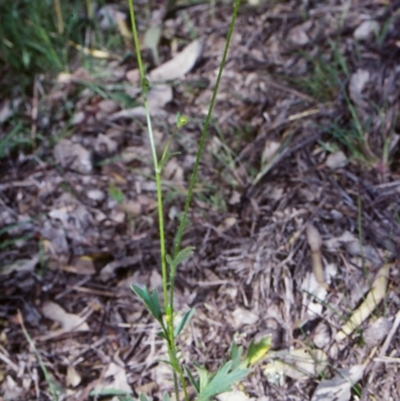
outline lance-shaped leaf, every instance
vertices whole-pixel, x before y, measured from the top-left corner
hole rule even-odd
[[[197,394],[200,392],[200,380],[195,378],[190,371],[185,365],[184,368],[184,369],[186,373],[187,378],[188,378],[190,383],[191,383],[195,390]]]
[[[188,311],[188,313],[187,311],[177,326],[174,331],[174,334],[175,338],[179,335],[186,325],[187,325],[194,314],[195,312],[195,308],[193,308]]]
[[[162,324],[162,317],[159,300],[158,294],[155,288],[151,294],[146,287],[144,288],[134,285],[132,285],[131,288],[134,293],[139,297],[154,318]]]
[[[238,369],[241,363],[242,363],[241,359],[243,350],[243,348],[238,346],[237,344],[233,343],[230,352],[230,358],[232,362],[232,370]]]

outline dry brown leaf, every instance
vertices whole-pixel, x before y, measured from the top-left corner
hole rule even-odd
[[[113,153],[117,151],[118,147],[118,146],[117,142],[108,136],[101,133],[96,138],[94,145],[94,147],[97,153],[105,156]]]
[[[78,315],[69,313],[65,311],[62,307],[55,303],[49,301],[44,304],[42,308],[42,314],[47,318],[56,322],[60,324],[63,329],[69,331],[89,331],[89,327],[84,318]]]
[[[322,243],[322,239],[317,229],[312,224],[308,224],[306,231],[307,239],[309,246],[311,250],[312,268],[313,273],[317,281],[323,288],[328,289],[329,287],[325,280],[324,272],[322,262],[321,249]]]
[[[327,366],[327,355],[321,350],[311,350],[304,348],[292,350],[280,356],[279,359],[274,360],[265,366],[263,372],[270,383],[283,383],[283,376],[287,376],[296,380],[304,380],[317,375]]]
[[[134,83],[139,83],[140,73],[138,69],[133,69],[126,72],[126,79],[131,82]]]
[[[361,247],[360,241],[355,235],[348,231],[344,231],[344,232],[341,236],[332,238],[328,240],[324,241],[324,245],[328,250],[335,253],[340,246],[345,245],[347,252],[354,256],[362,256],[376,264],[381,264],[381,259],[378,253],[372,246],[363,244]]]
[[[151,113],[154,111],[161,110],[162,107],[173,99],[173,93],[171,85],[162,84],[158,84],[151,87],[147,96],[149,108]]]
[[[236,329],[238,329],[244,325],[251,325],[256,323],[259,319],[259,318],[258,314],[247,309],[238,307],[233,311],[232,315],[234,320],[233,319],[233,324]]]
[[[137,216],[141,215],[142,211],[142,207],[140,203],[137,201],[133,201],[127,200],[129,201],[124,201],[121,205],[122,210],[132,216]]]
[[[228,202],[231,205],[235,205],[240,203],[241,199],[241,194],[237,191],[233,190],[231,194],[230,198]]]
[[[99,27],[103,30],[108,30],[115,27],[119,27],[119,20],[126,20],[126,15],[119,10],[117,6],[113,4],[109,4],[102,7],[98,10],[97,15],[99,23]]]
[[[354,38],[360,40],[368,40],[373,34],[377,34],[379,31],[380,26],[378,22],[374,20],[367,20],[365,21],[364,21],[358,26],[354,32]]]
[[[120,156],[123,163],[130,163],[133,161],[137,160],[141,160],[147,156],[149,155],[149,150],[147,147],[141,146],[131,146],[126,148],[121,152]],[[126,184],[126,180],[124,179],[124,180]]]
[[[170,60],[156,68],[150,72],[149,77],[151,81],[161,81],[163,82],[181,78],[187,73],[191,70],[197,61],[202,51],[203,45],[201,40],[197,39],[190,44],[174,57]]]
[[[21,99],[17,98],[12,101],[12,102],[8,99],[4,100],[0,105],[0,124],[4,122],[10,117],[12,116],[14,112],[18,107],[21,102]]]
[[[304,23],[300,25],[293,27],[290,31],[288,35],[288,39],[294,44],[300,46],[306,45],[310,40],[309,35],[308,37],[307,31],[309,31],[313,24],[313,20],[309,20]]]
[[[140,255],[136,254],[135,256],[131,256],[116,260],[106,264],[102,269],[100,272],[100,278],[102,281],[106,281],[114,274],[116,269],[122,268],[126,268],[137,263],[140,258]]]
[[[362,97],[363,99],[362,92],[368,82],[370,77],[370,73],[367,70],[359,69],[354,73],[353,73],[350,79],[349,87],[350,97],[355,104],[361,105],[363,102]]]
[[[73,366],[69,365],[67,369],[67,374],[66,379],[68,388],[69,387],[74,387],[78,386],[81,382],[82,378],[81,376]]]
[[[96,273],[93,258],[83,255],[85,256],[77,257],[71,262],[71,264],[65,267],[60,267],[63,269],[62,270],[81,275],[92,275]]]
[[[105,192],[100,190],[101,189],[92,189],[87,191],[86,196],[90,199],[96,202],[100,202],[104,200],[106,197],[106,196]]]
[[[147,97],[150,114],[154,116],[159,115],[164,115],[166,114],[162,107],[173,99],[173,93],[172,89],[169,85],[159,84],[151,87],[148,93]],[[123,118],[144,118],[146,115],[146,110],[144,106],[139,106],[133,108],[121,110],[111,115],[110,118],[111,120],[115,120]]]
[[[116,363],[111,362],[106,371],[104,377],[103,382],[96,386],[94,392],[98,391],[99,392],[106,389],[117,389],[121,391],[124,391],[129,394],[134,393],[130,385],[129,385],[126,373],[125,368]]]
[[[272,161],[273,158],[276,154],[281,145],[280,143],[276,141],[271,141],[269,140],[265,142],[264,149],[261,158],[262,167]]]
[[[352,333],[366,320],[376,307],[384,298],[386,296],[386,292],[388,281],[391,264],[386,262],[379,271],[366,298],[360,306],[355,310],[350,318],[337,334],[335,337],[336,341],[341,341]]]
[[[308,272],[302,282],[300,289],[304,292],[303,297],[304,297],[303,304],[306,309],[306,315],[307,321],[311,317],[315,318],[315,315],[318,316],[322,313],[323,307],[322,301],[326,299],[328,293],[326,289],[320,286],[312,272]],[[311,298],[308,294],[312,294]],[[301,323],[304,324],[304,322]]]
[[[56,160],[62,167],[73,170],[82,174],[90,174],[93,170],[91,153],[78,143],[74,143],[70,140],[66,139],[62,139],[55,147],[53,153]]]
[[[337,374],[331,379],[321,381],[317,387],[310,401],[348,401],[351,396],[351,389],[363,376],[365,365],[357,365],[346,369],[340,369]]]
[[[104,99],[97,104],[98,108],[103,112],[107,114],[110,114],[117,111],[119,107],[119,103],[114,100],[110,99]]]
[[[333,170],[338,168],[342,168],[348,164],[348,159],[345,154],[341,151],[336,151],[338,152],[331,153],[327,158],[325,163],[327,167]]]
[[[237,218],[233,216],[232,216],[225,218],[222,223],[218,225],[217,230],[221,233],[223,233],[230,229],[232,227],[237,223]]]
[[[324,323],[320,322],[317,326],[314,332],[314,334],[312,340],[315,346],[318,348],[322,349],[330,343],[331,339],[331,331],[329,326]]]
[[[0,271],[0,275],[4,275],[9,274],[13,272],[28,272],[33,271],[36,265],[39,261],[39,256],[38,254],[33,256],[29,259],[20,259],[9,265],[3,266],[1,266]]]
[[[363,333],[363,339],[366,345],[372,348],[377,345],[386,337],[390,330],[393,324],[392,320],[385,317],[380,317],[375,321],[367,327]]]
[[[172,158],[167,162],[162,171],[162,173],[163,177],[178,184],[182,184],[183,183],[184,175],[183,168],[179,165],[177,160],[176,158]]]

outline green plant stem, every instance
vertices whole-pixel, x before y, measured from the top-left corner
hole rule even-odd
[[[188,193],[185,204],[182,218],[178,230],[177,238],[173,253],[174,258],[179,252],[186,223],[189,208],[196,180],[202,152],[204,147],[206,136],[211,119],[223,71],[225,66],[230,43],[241,0],[235,0],[235,5],[228,32],[223,55],[218,74],[212,97],[201,136],[195,162],[190,182]],[[174,280],[175,276],[172,276],[170,282],[170,305],[173,306],[173,298]]]
[[[229,46],[233,30],[241,0],[235,0],[235,6],[230,25],[222,59],[212,97],[202,132],[191,178],[187,197],[185,203],[183,216],[179,225],[177,239],[173,253],[174,257],[178,254],[180,247],[185,226],[188,212],[197,176],[198,169],[200,162],[201,155],[203,151],[206,136],[211,119],[214,106],[224,67],[225,67]]]
[[[158,207],[159,227],[160,240],[161,262],[163,285],[164,306],[168,315],[168,299],[167,276],[167,270],[165,256],[166,254],[165,245],[163,209],[163,204],[161,182],[161,173],[157,157],[149,109],[147,98],[148,82],[145,77],[143,63],[141,58],[139,40],[135,20],[135,15],[132,0],[129,0],[129,7],[136,54],[141,80],[142,91],[144,99],[144,105],[146,113],[147,124],[149,133],[149,138],[154,166],[156,182]]]
[[[161,183],[161,169],[157,157],[153,134],[147,97],[149,83],[145,77],[141,55],[133,5],[133,0],[128,0],[134,41],[137,60],[141,79],[141,83],[149,135],[149,140],[154,164],[157,192],[161,261],[166,328],[163,324],[162,326],[166,335],[168,348],[169,359],[174,371],[174,385],[176,400],[179,400],[179,391],[177,383],[176,374],[178,374],[184,394],[185,401],[189,401],[188,393],[183,371],[178,359],[175,339],[173,318],[174,288],[175,272],[176,266],[171,267],[169,279],[169,289],[167,282],[166,250],[165,243],[162,190]],[[201,155],[204,148],[205,141],[222,75],[226,62],[229,46],[240,4],[240,0],[236,0],[220,67],[205,123],[202,131],[193,171],[185,204],[183,216],[180,222],[176,241],[173,253],[174,258],[178,255],[180,248],[184,229],[198,171]]]
[[[158,212],[159,222],[160,247],[164,305],[166,316],[167,328],[163,328],[166,335],[169,352],[170,361],[174,369],[178,374],[180,379],[181,385],[185,395],[185,400],[189,401],[186,384],[179,362],[176,356],[176,352],[173,321],[173,309],[168,303],[167,269],[166,262],[165,235],[163,211],[163,203],[161,181],[161,169],[158,162],[153,134],[149,108],[147,99],[148,83],[147,79],[145,78],[143,65],[140,52],[139,40],[136,27],[134,10],[132,0],[129,0],[129,6],[136,53],[140,74],[143,97],[149,135],[149,139],[154,165],[157,193]],[[176,381],[176,377],[174,374],[174,384],[176,400],[179,400],[179,390]]]

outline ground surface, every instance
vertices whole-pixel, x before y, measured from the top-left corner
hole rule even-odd
[[[180,312],[196,306],[196,314],[181,340],[184,360],[216,369],[233,341],[247,347],[252,339],[272,335],[273,352],[243,384],[248,398],[270,400],[309,400],[373,400],[397,400],[399,392],[400,333],[394,326],[400,303],[400,273],[398,261],[400,246],[399,80],[400,36],[397,2],[288,2],[244,4],[240,11],[199,174],[183,245],[195,245],[195,255],[179,268],[176,301]],[[6,153],[0,161],[1,298],[0,313],[0,398],[14,400],[50,400],[49,385],[21,327],[21,319],[61,394],[59,399],[87,400],[92,389],[106,385],[155,397],[172,386],[168,368],[158,361],[165,358],[165,350],[156,335],[158,329],[128,287],[134,283],[160,289],[156,196],[146,129],[140,102],[135,61],[118,59],[71,66],[72,75],[54,82],[39,79],[32,98],[23,100],[22,123],[31,128],[35,145]],[[189,117],[189,123],[176,134],[172,147],[181,153],[169,162],[163,174],[168,245],[172,243],[221,56],[232,10],[230,4],[200,4],[173,12],[165,22],[159,52],[161,65],[198,37],[201,46],[194,45],[196,65],[182,78],[153,90],[153,124],[160,152],[173,129],[177,111]],[[380,294],[373,293],[374,305],[353,333],[341,337],[343,324],[371,290],[379,285]],[[314,393],[320,380],[333,378],[340,368],[358,384],[341,397],[333,394],[347,385],[336,380],[323,397]],[[321,256],[326,282],[313,279],[318,262]],[[309,249],[313,236],[322,237],[322,248]],[[6,119],[2,124],[2,136],[10,133],[13,125]],[[271,359],[287,361],[283,368]],[[154,4],[154,18],[162,6]],[[146,24],[138,24],[143,38]]]

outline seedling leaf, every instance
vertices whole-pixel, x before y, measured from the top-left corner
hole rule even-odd
[[[162,317],[157,290],[154,288],[151,295],[145,286],[145,288],[141,288],[135,285],[132,285],[131,288],[134,293],[140,298],[154,318],[159,322],[162,323]]]
[[[175,338],[177,337],[188,323],[194,314],[195,312],[195,308],[193,308],[186,312],[182,319],[179,323],[177,327],[175,328],[174,333]]]
[[[200,389],[200,383],[199,379],[195,379],[191,372],[190,371],[185,365],[184,367],[185,371],[188,378],[190,382],[194,388],[197,394],[199,393]]]
[[[239,369],[232,371],[231,369],[232,365],[232,361],[228,361],[215,375],[212,379],[200,392],[198,397],[198,401],[206,401],[210,398],[218,394],[229,391],[232,384],[241,380],[248,375],[248,369]]]

